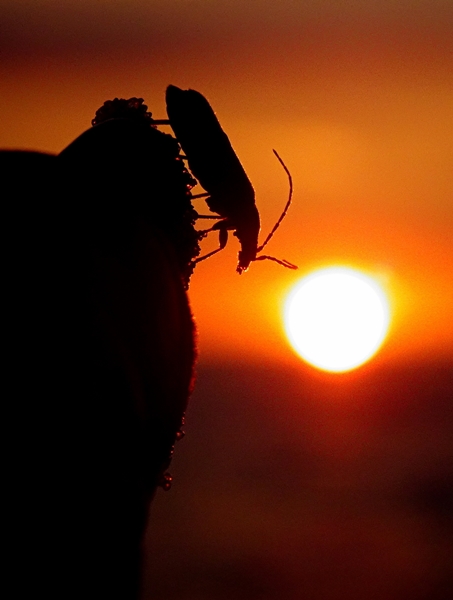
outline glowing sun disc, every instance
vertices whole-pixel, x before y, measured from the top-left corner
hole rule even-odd
[[[387,333],[389,322],[389,307],[384,292],[374,280],[356,270],[344,267],[332,267],[317,271],[301,280],[290,294],[285,305],[285,326],[288,338],[299,355],[310,364],[324,370],[336,372],[348,371],[357,367],[369,360],[379,349]]]

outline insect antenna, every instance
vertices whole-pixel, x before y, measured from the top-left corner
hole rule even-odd
[[[268,235],[263,243],[257,248],[257,252],[260,252],[265,247],[272,237],[286,215],[287,212],[292,200],[293,188],[292,178],[290,173],[288,169],[283,161],[275,149],[272,150],[285,171],[288,177],[289,183],[289,195],[288,200],[282,213],[280,217],[269,234]],[[256,260],[267,258],[275,261],[282,264],[288,261],[280,261],[272,257],[261,257]],[[292,266],[288,268],[294,268],[294,264]],[[290,265],[292,264],[288,263]]]
[[[270,260],[275,262],[285,267],[291,269],[296,270],[298,269],[297,265],[295,265],[284,259],[278,259],[274,257],[266,255],[262,255],[260,256],[259,256],[254,259],[255,261],[264,260]]]

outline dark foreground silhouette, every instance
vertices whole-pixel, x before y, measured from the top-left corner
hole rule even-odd
[[[149,503],[158,485],[163,483],[192,385],[194,357],[194,327],[186,295],[192,260],[199,251],[188,190],[192,181],[178,156],[177,142],[142,121],[124,118],[104,121],[82,135],[58,156],[29,152],[0,152],[3,191],[4,283],[4,341],[3,423],[5,444],[3,486],[6,505],[3,514],[9,533],[4,538],[8,557],[5,584],[7,598],[135,599],[139,591],[140,551]]]

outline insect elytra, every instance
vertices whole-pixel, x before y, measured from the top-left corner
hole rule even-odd
[[[170,84],[166,92],[167,112],[172,129],[187,158],[189,168],[206,192],[206,202],[210,210],[218,220],[212,227],[204,232],[219,231],[219,248],[195,260],[199,262],[222,250],[228,242],[228,231],[233,231],[241,246],[238,257],[237,272],[241,273],[247,270],[252,262],[260,260],[271,260],[290,269],[297,269],[292,263],[267,255],[260,254],[272,237],[284,218],[291,203],[293,187],[291,174],[281,158],[274,149],[274,153],[287,174],[289,182],[289,197],[281,216],[263,243],[259,246],[260,217],[255,202],[255,193],[252,185],[230,142],[207,99],[200,93],[194,90],[183,90]]]

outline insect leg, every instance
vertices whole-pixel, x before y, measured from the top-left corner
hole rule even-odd
[[[222,225],[222,222],[215,224],[212,228],[203,232],[203,233],[207,233],[219,229],[219,248],[201,257],[194,260],[193,263],[195,264],[204,260],[212,256],[225,248],[228,240],[228,231],[227,224]]]

